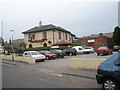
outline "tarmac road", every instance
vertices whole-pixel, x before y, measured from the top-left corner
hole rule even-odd
[[[58,59],[52,60],[47,60],[44,62],[39,62],[33,65],[20,62],[11,61],[3,60],[2,59],[3,65],[2,69],[3,71],[2,75],[3,83],[3,88],[100,88],[102,87],[98,85],[95,78],[96,71],[92,71],[78,70],[71,70],[68,68],[69,62],[70,59],[75,58],[104,58],[106,59],[112,56],[112,55],[101,56],[97,56],[96,53],[92,53],[94,54],[82,54],[75,56],[65,56],[65,58]]]
[[[21,68],[17,66],[6,64],[1,65],[3,66],[2,69],[3,69],[2,76],[2,80],[3,78],[2,84],[3,88],[101,88],[96,82],[96,80],[94,79],[79,77],[66,75],[57,73],[53,73],[41,72],[33,70],[22,68]]]

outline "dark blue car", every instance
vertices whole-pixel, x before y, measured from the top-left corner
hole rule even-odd
[[[98,66],[97,71],[96,77],[97,81],[98,84],[102,84],[103,89],[106,90],[120,90],[120,53],[117,53],[117,54],[111,57]]]

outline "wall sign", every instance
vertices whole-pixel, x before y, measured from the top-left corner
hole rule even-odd
[[[93,38],[92,40],[88,40],[88,43],[95,42],[95,40]]]

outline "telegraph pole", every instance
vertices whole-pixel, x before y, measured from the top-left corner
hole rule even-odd
[[[3,21],[1,21],[1,33],[2,45],[0,46],[3,46]]]

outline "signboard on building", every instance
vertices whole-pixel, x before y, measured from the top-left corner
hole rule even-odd
[[[95,40],[93,38],[92,40],[88,40],[88,43],[95,42]]]

